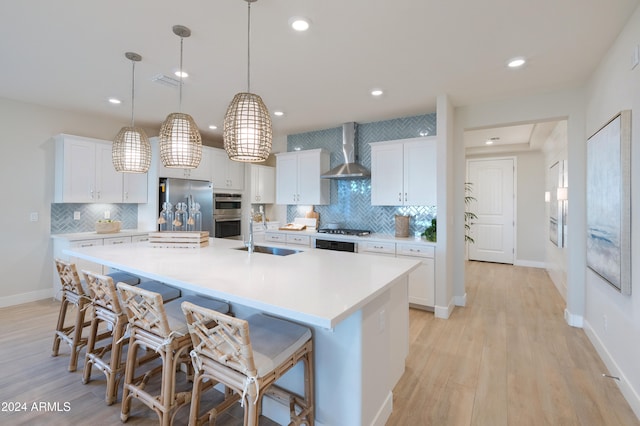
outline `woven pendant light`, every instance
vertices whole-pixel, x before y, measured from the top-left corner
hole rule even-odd
[[[136,53],[130,52],[126,52],[124,56],[132,62],[132,99],[131,126],[122,128],[117,135],[112,146],[112,162],[116,171],[120,172],[135,173],[147,173],[150,166],[151,158],[151,147],[147,136],[143,129],[134,126],[134,110],[135,88],[135,63],[141,61],[142,57]]]
[[[236,93],[225,114],[223,136],[225,149],[230,159],[243,162],[261,162],[266,160],[271,152],[272,142],[272,126],[269,112],[261,97],[250,92],[250,30],[251,26],[250,11],[251,3],[258,0],[245,0],[248,4],[248,39],[247,60],[248,64],[247,71],[247,92]]]
[[[196,168],[200,163],[202,155],[202,145],[201,136],[196,124],[191,116],[180,112],[169,114],[161,126],[159,137],[160,141],[160,154],[163,165],[169,168]],[[191,32],[188,28],[180,25],[174,25],[173,32],[181,38],[180,63],[180,110],[182,102],[182,74],[183,39],[190,36]]]

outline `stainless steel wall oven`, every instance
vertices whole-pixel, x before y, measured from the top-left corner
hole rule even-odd
[[[214,225],[216,238],[241,238],[241,211],[242,207],[241,202],[242,198],[242,194],[222,193],[214,193]]]

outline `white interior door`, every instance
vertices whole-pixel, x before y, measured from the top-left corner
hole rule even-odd
[[[501,159],[474,159],[468,161],[467,181],[472,183],[472,196],[476,199],[466,208],[477,215],[471,226],[471,236],[475,242],[468,245],[469,260],[514,264],[514,237],[515,233],[514,210],[515,197],[514,188],[514,180],[515,166],[513,158],[503,158]]]

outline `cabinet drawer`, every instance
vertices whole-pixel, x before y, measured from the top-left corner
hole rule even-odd
[[[359,243],[358,246],[359,252],[367,253],[375,253],[395,255],[396,249],[396,244],[388,242],[367,242],[363,243]]]
[[[103,244],[103,239],[94,239],[90,240],[84,240],[71,242],[69,245],[70,248],[81,248],[95,246],[102,246]]]
[[[434,258],[435,248],[432,246],[417,245],[407,244],[398,244],[398,248],[397,253],[399,255],[421,257]]]
[[[286,237],[286,243],[289,244],[304,245],[309,246],[310,242],[310,238],[309,236],[299,235],[295,235],[287,234]]]
[[[131,243],[131,237],[119,237],[115,238],[105,238],[104,241],[104,245],[116,245],[128,243]]]
[[[278,233],[274,233],[266,232],[265,235],[265,240],[268,241],[274,242],[285,243],[286,239],[284,234]]]
[[[149,241],[149,237],[148,234],[146,235],[140,235],[132,236],[131,238],[131,242],[142,242]]]

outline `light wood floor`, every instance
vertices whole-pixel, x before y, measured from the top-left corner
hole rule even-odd
[[[457,308],[448,320],[435,319],[433,315],[414,310],[410,314],[410,352],[406,371],[394,392],[394,411],[387,425],[480,425],[485,426],[514,425],[595,425],[628,426],[640,424],[615,384],[602,376],[606,369],[583,330],[568,326],[563,319],[564,302],[544,270],[470,261],[466,267],[467,308]]]
[[[435,319],[432,313],[410,310],[410,351],[406,371],[394,392],[394,411],[387,426],[425,425],[514,425],[595,425],[628,426],[640,424],[614,383],[602,377],[605,368],[582,330],[567,326],[563,319],[564,302],[543,270],[485,263],[471,262],[467,265],[467,308],[456,308],[449,320]],[[0,403],[26,403],[27,412],[12,413],[0,411],[0,425],[119,425],[120,402],[109,407],[104,404],[104,383],[101,373],[94,372],[92,382],[86,385],[81,384],[83,356],[77,372],[67,373],[68,347],[63,347],[58,358],[49,357],[59,304],[51,299],[13,307],[0,309]],[[134,401],[128,425],[156,425],[156,414]],[[241,425],[241,410],[236,410],[217,424],[225,426]],[[59,412],[52,403],[45,411],[33,411],[33,402],[60,403]],[[185,424],[189,409],[183,409],[178,416],[176,424]],[[261,425],[274,425],[267,419],[261,419]],[[70,403],[66,412],[64,402]]]

